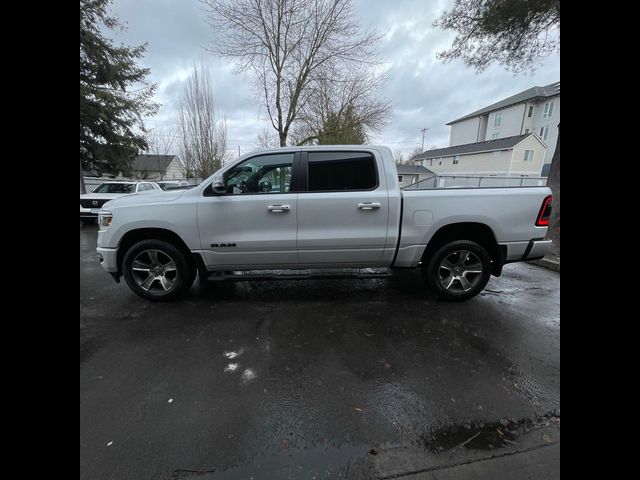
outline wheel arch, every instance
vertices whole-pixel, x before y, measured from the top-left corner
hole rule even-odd
[[[421,263],[426,264],[434,252],[447,243],[458,240],[471,240],[483,246],[491,258],[492,262],[492,275],[496,276],[500,276],[506,256],[506,247],[499,245],[494,232],[491,227],[483,223],[477,222],[458,222],[445,225],[439,228],[429,241],[421,257]]]
[[[192,254],[184,240],[176,233],[168,229],[162,228],[139,228],[128,231],[124,234],[120,240],[118,248],[117,261],[118,276],[122,275],[122,267],[124,256],[131,246],[140,241],[152,239],[165,241],[170,243],[177,247],[185,256],[190,263],[191,261],[194,268],[199,266],[197,260],[200,256],[196,254]]]

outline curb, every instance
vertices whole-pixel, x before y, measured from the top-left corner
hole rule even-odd
[[[491,450],[478,449],[462,450],[453,449],[442,453],[434,453],[408,442],[396,445],[378,446],[362,457],[351,459],[347,468],[346,480],[439,480],[458,480],[488,478],[493,480],[528,479],[544,478],[548,480],[556,480],[560,478],[559,471],[560,427],[554,424],[535,428],[521,435],[510,445]]]
[[[554,271],[559,272],[560,272],[560,262],[546,258],[542,258],[542,259],[531,261],[527,263],[535,264]]]

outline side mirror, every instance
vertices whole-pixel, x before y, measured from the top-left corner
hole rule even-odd
[[[222,194],[226,193],[226,188],[223,182],[218,180],[212,182],[211,187],[214,193],[218,194]]]

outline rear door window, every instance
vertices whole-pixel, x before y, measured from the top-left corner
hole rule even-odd
[[[308,152],[308,190],[317,192],[372,190],[378,186],[377,172],[374,158],[372,154],[367,152]]]

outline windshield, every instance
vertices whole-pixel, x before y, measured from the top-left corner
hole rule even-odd
[[[119,183],[105,183],[96,188],[93,193],[135,193],[135,184]]]

